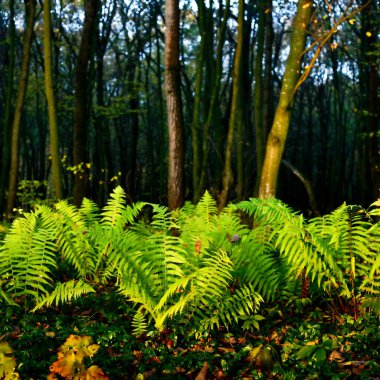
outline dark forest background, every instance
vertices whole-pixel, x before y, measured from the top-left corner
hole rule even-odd
[[[14,207],[28,207],[37,199],[71,198],[77,204],[84,195],[102,204],[118,183],[125,189],[131,201],[140,200],[167,203],[168,141],[165,88],[165,2],[160,0],[15,1],[3,0],[0,4],[0,154],[1,174],[0,205],[3,215],[13,212]],[[231,157],[232,179],[228,200],[240,200],[257,195],[260,172],[258,161],[263,153],[276,109],[288,55],[297,2],[264,0],[224,1],[184,1],[179,2],[180,18],[179,44],[185,166],[185,199],[197,201],[207,188],[217,200],[222,189],[228,132],[232,112],[234,125]],[[337,26],[323,47],[307,78],[297,92],[278,182],[277,197],[297,208],[311,213],[310,199],[314,196],[318,207],[313,212],[325,213],[345,202],[362,204],[365,208],[379,196],[379,42],[380,16],[377,1],[318,1],[314,2],[310,23],[307,27],[306,49],[302,58],[302,72],[308,71],[313,56],[327,34]],[[234,70],[238,45],[240,49],[239,82],[233,86]],[[49,114],[49,87],[55,100],[56,115]],[[61,189],[52,175],[55,162],[60,162],[58,171]],[[47,62],[49,40],[51,44],[51,76]],[[237,102],[232,102],[234,89],[238,93]],[[335,24],[345,15],[344,23]]]

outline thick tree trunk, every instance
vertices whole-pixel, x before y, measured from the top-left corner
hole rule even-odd
[[[287,136],[294,102],[294,91],[300,75],[302,55],[305,48],[307,33],[307,27],[310,21],[312,9],[312,2],[309,0],[299,0],[296,14],[293,25],[293,31],[291,40],[290,49],[280,93],[279,103],[275,115],[273,125],[268,138],[259,191],[259,197],[266,198],[276,195],[277,181],[280,166]]]
[[[169,143],[169,162],[168,185],[168,205],[170,210],[181,207],[184,200],[184,148],[183,125],[183,116],[180,85],[179,43],[179,5],[178,0],[166,0],[166,9],[165,14],[166,18],[165,51],[165,77],[168,125]]]
[[[97,22],[98,18],[99,0],[84,0],[85,16],[80,45],[75,76],[75,104],[73,134],[73,155],[74,165],[76,169],[74,189],[74,204],[80,206],[84,197],[87,193],[89,174],[88,166],[87,143],[88,127],[90,115],[89,78],[89,64],[93,54],[93,42],[95,35]]]
[[[36,0],[28,0],[25,2],[26,24],[23,45],[23,52],[18,90],[15,105],[14,117],[12,127],[11,150],[11,157],[9,177],[9,186],[7,204],[7,218],[11,218],[16,201],[17,187],[17,181],[19,165],[19,156],[20,134],[21,119],[28,82],[29,70],[30,55],[36,11]]]
[[[233,85],[231,106],[228,131],[225,152],[225,158],[222,182],[222,190],[219,202],[219,209],[223,208],[227,202],[228,198],[229,190],[233,182],[232,161],[232,151],[236,122],[239,110],[239,98],[242,86],[241,83],[241,73],[243,48],[243,44],[244,8],[245,10],[244,0],[239,0],[238,21],[237,43],[233,69]]]
[[[53,186],[56,198],[61,199],[63,198],[61,161],[59,150],[59,141],[56,109],[55,98],[53,86],[52,61],[51,34],[51,17],[50,0],[44,0],[43,8],[44,14],[44,58],[45,80],[45,89],[48,107],[48,111],[50,132],[50,153],[52,164],[52,178]]]

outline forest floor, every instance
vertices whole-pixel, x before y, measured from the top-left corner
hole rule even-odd
[[[131,316],[134,312],[131,305],[111,288],[99,288],[97,293],[84,296],[75,302],[58,308],[53,307],[32,313],[25,308],[0,304],[3,316],[0,320],[0,378],[5,378],[5,363],[11,356],[16,370],[22,379],[45,379],[49,374],[53,379],[53,363],[58,363],[57,349],[71,336],[91,337],[93,343],[98,345],[93,356],[81,359],[76,350],[77,367],[95,365],[102,369],[90,379],[199,379],[352,379],[380,379],[380,334],[379,319],[366,314],[354,319],[347,309],[345,314],[320,305],[315,308],[308,299],[295,299],[285,304],[273,303],[260,311],[264,318],[260,323],[260,330],[245,331],[238,327],[228,331],[222,328],[211,331],[194,331],[184,320],[177,325],[173,324],[160,332],[151,327],[146,334],[137,337],[132,334]],[[6,341],[14,352],[2,356],[1,348]],[[81,377],[56,377],[61,378],[83,379]]]

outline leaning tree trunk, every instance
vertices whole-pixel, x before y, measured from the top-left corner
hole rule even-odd
[[[165,13],[166,19],[165,48],[165,77],[166,91],[167,111],[169,142],[169,162],[168,185],[168,205],[170,210],[181,207],[184,200],[184,148],[183,125],[183,116],[180,85],[179,43],[179,5],[178,0],[166,0],[166,9]]]
[[[259,197],[266,198],[276,195],[277,181],[280,166],[287,136],[294,102],[294,94],[298,80],[300,76],[302,56],[305,48],[307,33],[307,27],[310,21],[312,9],[312,2],[309,0],[299,0],[296,15],[293,24],[293,30],[290,47],[290,51],[287,62],[280,93],[279,103],[276,111],[272,128],[268,137],[264,162],[262,172],[259,191]]]
[[[85,16],[80,45],[75,76],[75,103],[73,133],[73,157],[75,170],[74,199],[75,205],[80,206],[87,191],[89,175],[87,161],[87,148],[88,122],[90,114],[89,109],[89,64],[91,60],[93,51],[93,41],[95,36],[98,17],[98,11],[100,4],[100,0],[85,0],[84,4],[85,12]]]
[[[11,133],[12,133],[11,142],[11,155],[9,177],[9,186],[7,204],[7,218],[11,218],[16,201],[17,187],[17,180],[19,165],[19,155],[20,135],[21,117],[24,104],[28,81],[29,71],[30,54],[32,41],[36,10],[36,0],[29,0],[25,2],[26,22],[26,26],[23,44],[23,52],[20,75],[18,86],[17,99],[16,97],[14,116]]]
[[[59,142],[57,120],[56,106],[53,85],[52,62],[51,33],[51,16],[50,11],[51,0],[44,0],[43,8],[44,14],[44,58],[45,80],[45,88],[48,107],[48,111],[50,132],[50,152],[52,164],[52,178],[53,186],[56,198],[61,199],[63,198],[61,161],[59,151]]]

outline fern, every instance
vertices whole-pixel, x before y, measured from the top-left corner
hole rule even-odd
[[[103,208],[101,216],[102,216],[102,223],[105,225],[109,225],[115,227],[122,227],[122,212],[126,205],[126,195],[122,187],[118,186],[114,190],[111,194],[109,199],[105,207]]]
[[[39,299],[36,305],[32,311],[35,311],[45,306],[50,306],[54,304],[57,306],[61,304],[67,303],[80,297],[84,294],[96,292],[95,291],[92,286],[85,282],[81,280],[76,281],[72,280],[64,283],[57,283],[53,291],[46,295],[41,299]]]
[[[148,326],[145,316],[140,309],[134,315],[131,323],[132,327],[132,334],[137,337],[142,335],[142,334],[146,333]]]
[[[253,286],[249,285],[243,285],[232,294],[226,293],[223,298],[219,299],[218,307],[208,308],[204,308],[198,311],[198,315],[200,318],[200,326],[205,330],[217,328],[221,326],[229,326],[234,323],[237,323],[256,313],[260,305],[263,301],[263,299],[259,293],[255,292]]]
[[[52,230],[44,228],[38,212],[31,212],[14,221],[8,234],[6,235],[4,243],[0,250],[0,278],[3,284],[2,286],[10,298],[15,298],[20,296],[29,295],[36,298],[41,294],[46,294],[52,283],[52,273],[56,266],[56,246],[52,237]]]

